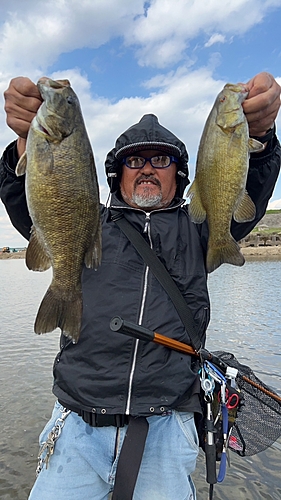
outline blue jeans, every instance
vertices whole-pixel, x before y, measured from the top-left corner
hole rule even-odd
[[[30,495],[29,500],[55,500],[59,498],[66,498],[70,500],[108,500],[113,489],[117,463],[127,426],[117,430],[114,426],[94,428],[85,423],[76,413],[72,412],[67,417],[60,436],[56,442],[54,453],[51,457],[47,470],[45,465],[37,478]],[[196,496],[194,486],[190,476],[195,469],[198,452],[198,439],[192,413],[172,411],[170,415],[148,417],[149,428],[142,460],[132,500],[195,500]],[[48,434],[55,424],[56,419],[61,416],[62,405],[56,403],[50,420],[45,427],[39,438],[40,444],[46,440]]]

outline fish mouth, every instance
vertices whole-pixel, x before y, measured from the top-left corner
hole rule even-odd
[[[51,136],[50,132],[39,122],[38,117],[37,115],[36,117],[36,121],[37,127],[36,127],[39,131],[44,133],[46,135]]]
[[[48,97],[50,94],[59,93],[63,92],[65,88],[70,88],[70,84],[69,80],[53,80],[47,77],[42,77],[38,80],[37,85],[37,87],[41,96],[42,100],[44,101],[48,100]]]
[[[44,127],[39,123],[38,122],[39,130],[41,131],[45,134],[49,136],[50,136],[50,134],[46,128]]]
[[[226,84],[224,88],[228,90],[230,90],[237,93],[249,93],[249,87],[248,89],[247,85],[238,83],[239,84],[232,84],[228,83],[230,84]]]
[[[38,87],[45,86],[50,87],[54,89],[59,89],[64,87],[68,87],[71,85],[70,84],[69,80],[65,79],[59,80],[53,80],[47,77],[42,77],[38,80],[37,85]]]
[[[42,108],[39,108],[39,110],[35,118],[35,126],[37,130],[38,131],[49,137],[51,137],[52,134],[50,132],[41,122],[40,115],[40,109]]]

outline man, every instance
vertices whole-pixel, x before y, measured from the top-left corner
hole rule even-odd
[[[71,500],[106,500],[125,469],[135,460],[135,450],[123,459],[127,443],[138,438],[138,430],[134,431],[135,424],[141,423],[141,436],[144,422],[150,424],[132,498],[128,493],[130,478],[114,498],[141,500],[195,500],[195,489],[190,476],[195,467],[198,450],[198,438],[194,422],[194,413],[199,412],[197,363],[190,357],[149,342],[136,340],[111,331],[109,325],[111,318],[118,315],[135,324],[142,325],[174,339],[190,344],[190,339],[169,297],[132,245],[112,219],[110,209],[103,207],[101,212],[103,233],[103,263],[97,271],[85,268],[83,272],[83,318],[80,338],[76,346],[64,336],[54,364],[54,393],[58,399],[51,419],[40,436],[40,444],[44,443],[50,431],[63,420],[64,425],[57,440],[47,470],[44,464],[31,492],[30,500],[52,500],[62,495]],[[184,143],[160,124],[155,116],[150,114],[145,116],[121,135],[107,156],[105,167],[112,195],[111,208],[120,212],[142,234],[163,262],[184,296],[200,331],[202,345],[209,320],[209,303],[205,262],[208,233],[207,224],[195,225],[189,220],[187,207],[182,198],[188,179],[188,155]],[[256,219],[250,223],[238,224],[233,221],[232,233],[237,240],[245,236],[263,216],[279,173],[281,150],[273,127],[280,105],[280,87],[271,75],[262,72],[247,83],[251,93],[244,105],[251,135],[259,136],[266,146],[262,153],[251,155],[247,189],[256,206]],[[14,171],[18,157],[23,153],[30,123],[41,102],[37,87],[25,77],[12,80],[5,94],[7,123],[20,137],[5,150],[1,164],[1,198],[15,227],[28,239],[31,223],[24,196],[24,179],[16,177]],[[115,472],[120,459],[120,471]]]

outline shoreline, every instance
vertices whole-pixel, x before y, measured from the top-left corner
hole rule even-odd
[[[22,251],[8,253],[4,253],[0,252],[0,260],[13,259],[24,259],[25,257],[26,251],[24,250]]]
[[[272,246],[268,246],[250,247],[251,246],[245,247],[240,247],[241,252],[245,258],[246,261],[261,260],[281,260],[281,245],[276,245]]]
[[[281,245],[274,245],[274,246],[244,247],[240,247],[242,253],[246,261],[259,260],[281,260]],[[13,259],[24,259],[26,251],[24,249],[23,251],[7,253],[0,253],[0,260]]]

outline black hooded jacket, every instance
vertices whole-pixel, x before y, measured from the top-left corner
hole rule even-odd
[[[185,343],[190,343],[189,337],[170,299],[129,241],[112,220],[108,208],[101,207],[102,227],[102,264],[97,271],[84,268],[82,277],[83,299],[83,315],[80,339],[76,345],[62,335],[60,350],[54,362],[54,381],[53,392],[64,405],[74,410],[84,410],[98,413],[143,415],[162,414],[173,407],[193,411],[197,409],[194,395],[197,377],[197,366],[191,357],[155,344],[130,338],[111,331],[109,326],[111,318],[118,315],[125,319]],[[112,195],[111,205],[122,212],[135,228],[146,238],[162,261],[179,287],[192,311],[196,323],[200,328],[203,345],[210,314],[205,262],[208,232],[207,223],[196,225],[191,222],[188,215],[188,207],[182,199],[175,199],[170,207],[146,213],[142,210],[131,208],[119,197],[118,190]],[[261,155],[251,155],[247,189],[257,208],[256,219],[250,223],[232,224],[232,233],[237,240],[243,238],[263,216],[279,173],[281,152],[279,144],[275,136]],[[0,165],[1,197],[13,224],[27,239],[31,224],[25,200],[23,179],[16,177],[14,171],[17,160],[14,143],[4,153]],[[117,149],[109,154],[107,161],[115,162]],[[128,135],[127,144],[136,140]]]

